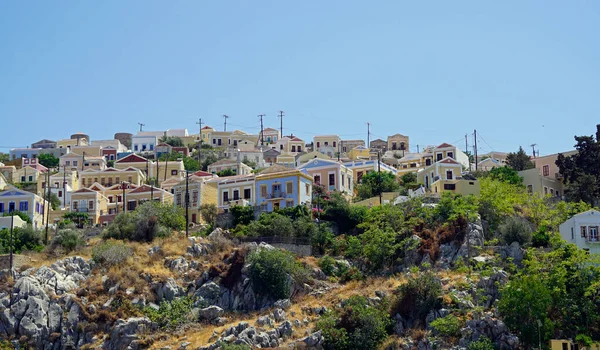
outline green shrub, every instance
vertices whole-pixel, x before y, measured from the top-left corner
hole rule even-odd
[[[270,236],[290,237],[294,235],[295,230],[291,219],[284,215],[274,212],[272,213],[263,213],[257,221],[253,221],[247,226],[246,235],[254,237]]]
[[[249,272],[253,287],[258,294],[267,295],[275,299],[281,299],[288,298],[290,294],[288,279],[296,274],[300,268],[296,262],[293,254],[289,252],[276,249],[261,249],[252,253],[249,257],[250,267]]]
[[[53,245],[57,245],[63,247],[67,253],[75,250],[79,248],[85,244],[84,236],[82,232],[75,229],[70,228],[66,229],[61,229],[58,233],[53,240]]]
[[[335,273],[337,269],[336,266],[336,260],[331,257],[327,255],[326,255],[319,259],[318,264],[321,269],[326,275],[331,276]]]
[[[13,229],[13,253],[18,254],[24,251],[41,251],[44,249],[42,232],[38,230],[33,229],[32,225],[29,224],[23,228],[17,227]],[[0,253],[7,254],[10,249],[10,230],[7,228],[0,230]]]
[[[184,297],[178,298],[171,301],[162,301],[158,310],[150,307],[145,307],[143,310],[144,314],[152,321],[157,323],[159,327],[172,329],[182,324],[192,320],[191,312],[193,307],[194,301],[192,297],[186,296]]]
[[[441,298],[442,291],[441,283],[432,272],[428,271],[414,276],[410,276],[406,283],[398,287],[398,295],[392,307],[392,315],[399,313],[404,317],[413,321],[416,327],[424,327],[427,314],[432,310],[441,307]]]
[[[436,330],[441,336],[446,337],[460,337],[460,330],[462,325],[460,320],[452,314],[448,314],[450,315],[436,319],[430,323],[430,326]]]
[[[251,350],[251,348],[249,345],[245,344],[234,344],[230,343],[220,342],[219,345],[219,349],[222,350]]]
[[[366,298],[362,296],[353,296],[344,302],[342,307],[326,314],[317,323],[316,328],[322,331],[325,341],[324,347],[334,349],[374,349],[386,339],[387,335],[387,329],[391,324],[391,320],[385,309],[387,303],[383,303],[378,307],[370,306]]]
[[[315,248],[318,253],[324,253],[331,245],[333,241],[333,234],[331,230],[328,225],[324,224],[317,225],[313,224],[315,228],[310,237],[311,239],[311,245]]]
[[[117,215],[114,221],[104,230],[104,238],[109,238],[142,242],[150,242],[156,237],[164,237],[170,235],[170,230],[181,230],[185,229],[185,217],[181,208],[155,202],[146,202],[139,206],[132,212],[122,212]]]
[[[508,245],[516,241],[522,246],[531,242],[532,236],[532,225],[526,219],[519,217],[514,216],[507,218],[505,222],[499,227],[499,231],[504,242]]]
[[[229,208],[233,218],[233,226],[242,225],[247,225],[255,219],[254,214],[254,208],[251,206],[233,206]]]
[[[494,347],[490,339],[484,336],[482,336],[476,341],[470,343],[468,347],[468,350],[494,350]]]
[[[92,250],[92,257],[95,262],[102,265],[109,266],[116,265],[120,264],[125,261],[128,257],[132,255],[132,249],[125,244],[120,242],[110,241],[105,241],[100,244],[95,246]]]
[[[545,247],[549,246],[550,242],[551,235],[550,234],[547,230],[546,226],[542,226],[534,233],[533,234],[531,242],[533,247]]]
[[[22,220],[28,224],[32,224],[31,218],[30,218],[28,214],[17,210],[15,210],[11,213],[12,212],[4,212],[3,216],[6,217],[8,217],[12,215],[17,216],[22,219]]]

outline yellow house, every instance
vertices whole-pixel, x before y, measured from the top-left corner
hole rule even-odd
[[[87,139],[83,138],[81,139],[62,139],[57,141],[57,148],[65,148],[69,149],[76,146],[81,146],[86,145],[88,144]]]
[[[592,345],[588,347],[579,347],[577,343],[576,343],[571,340],[556,339],[552,339],[550,342],[550,346],[551,350],[565,350],[563,349],[571,350],[575,349],[582,350],[600,350],[600,342],[597,341],[592,343]]]
[[[363,146],[358,146],[351,149],[348,153],[348,158],[351,160],[356,160],[361,159],[366,160],[370,159],[370,151],[367,147]]]
[[[398,150],[399,151],[409,151],[409,137],[401,134],[394,134],[396,135],[388,136],[387,141],[387,150],[394,151]]]
[[[90,156],[86,154],[80,154],[73,152],[71,152],[64,155],[59,158],[59,163],[60,167],[65,168],[70,170],[73,169],[77,170],[82,171],[89,169],[93,169],[100,170],[106,169],[106,161],[104,157],[100,156]]]
[[[296,160],[296,166],[300,166],[311,160],[316,159],[323,159],[328,160],[332,158],[320,152],[316,151],[313,151],[308,153],[300,155]]]
[[[209,204],[217,205],[217,188],[208,184],[207,181],[215,178],[211,174],[200,171],[189,175],[187,187],[189,194],[189,218],[192,223],[205,223],[202,217],[200,209],[202,205]],[[177,185],[173,186],[174,204],[185,209],[186,180],[181,180]]]
[[[353,172],[342,163],[331,160],[314,159],[298,167],[298,170],[304,172],[312,177],[314,186],[322,186],[327,191],[338,191],[343,194],[346,199],[352,199],[354,192],[354,185]]]
[[[28,183],[37,183],[39,179],[44,179],[45,173],[37,169],[30,166],[26,166],[17,170],[13,176],[13,183],[17,183],[21,184]]]
[[[243,163],[236,160],[226,159],[222,159],[207,166],[207,171],[212,174],[216,174],[222,171],[229,170],[233,171],[233,175],[240,175],[251,174],[253,169],[249,166]]]
[[[313,145],[313,149],[327,155],[332,158],[336,157],[336,153],[341,151],[340,138],[338,135],[322,135],[320,136],[315,136],[313,140],[314,144]]]
[[[278,156],[277,157],[276,164],[282,165],[286,167],[287,168],[295,168],[296,164],[296,159],[294,155],[290,153],[283,153]]]
[[[1,172],[0,174],[0,191],[4,190],[7,186],[8,188],[8,182],[5,177]]]
[[[144,174],[141,170],[131,167],[124,169],[109,168],[104,170],[95,170],[89,169],[80,173],[81,187],[91,187],[95,182],[103,186],[110,187],[114,184],[119,184],[124,181],[134,185],[139,186],[146,182],[146,178]]]
[[[32,226],[36,229],[40,229],[45,224],[43,218],[49,204],[48,202],[38,195],[30,192],[13,188],[0,192],[0,216],[17,210],[28,215],[32,222]]]
[[[227,212],[231,206],[254,206],[256,202],[255,183],[255,174],[250,174],[248,175],[240,175],[228,177],[212,179],[206,182],[207,185],[216,188],[217,200],[217,207],[220,212]]]
[[[116,161],[115,166],[116,169],[123,169],[134,168],[140,170],[147,177],[156,179],[159,184],[171,177],[176,176],[183,178],[184,166],[182,160],[172,161],[164,160],[166,161],[151,161],[145,158],[135,154],[131,154]]]
[[[83,188],[71,193],[71,205],[70,212],[83,212],[88,214],[89,220],[89,224],[95,225],[100,223],[100,217],[108,213],[107,206],[108,202],[107,198],[101,193],[87,188]]]
[[[479,195],[480,191],[480,186],[478,181],[474,179],[464,179],[462,176],[462,165],[457,161],[451,158],[445,158],[422,170],[417,173],[417,178],[418,182],[423,184],[429,195],[435,197],[439,197],[444,192],[450,192],[463,195]]]
[[[71,148],[71,152],[76,153],[81,155],[85,154],[86,158],[89,156],[92,157],[97,157],[102,156],[102,147],[100,146],[86,145],[81,145],[79,146],[72,146]]]
[[[54,187],[62,187],[64,182],[70,188],[75,191],[79,189],[80,184],[79,180],[78,171],[76,170],[68,170],[65,172],[64,170],[50,175],[50,185]]]

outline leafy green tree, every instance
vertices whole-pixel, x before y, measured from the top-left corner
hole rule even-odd
[[[215,174],[219,176],[219,177],[223,177],[234,176],[235,174],[235,172],[231,169],[226,169],[221,171],[220,171]]]
[[[61,202],[57,195],[56,194],[51,192],[48,195],[48,192],[44,192],[44,199],[48,200],[50,202],[52,210],[57,210],[60,206]]]
[[[362,244],[362,255],[367,265],[371,270],[376,271],[382,268],[391,266],[394,261],[394,257],[397,249],[397,244],[396,240],[398,236],[395,232],[383,230],[377,228],[373,228],[362,233],[359,237]]]
[[[525,245],[531,242],[533,228],[531,224],[525,219],[521,217],[513,216],[508,218],[507,218],[505,222],[499,227],[499,231],[501,236],[506,244],[508,245],[514,242],[518,242],[521,245]]]
[[[200,207],[200,213],[204,222],[210,225],[214,225],[217,215],[218,212],[217,207],[215,204],[202,204]]]
[[[344,301],[342,307],[326,314],[319,319],[316,328],[322,331],[325,342],[325,348],[332,349],[375,349],[387,338],[387,329],[391,324],[391,320],[385,309],[386,303],[376,306],[371,306],[365,297],[361,296],[353,296]]]
[[[289,287],[288,278],[296,275],[300,268],[296,262],[292,253],[276,249],[259,249],[252,253],[248,258],[250,264],[249,273],[253,288],[258,294],[269,296],[274,299],[281,299],[288,298],[291,292]]]
[[[34,229],[30,223],[26,227],[15,227],[13,230],[13,252],[17,254],[21,253],[23,251],[41,251],[44,247],[42,237],[42,233],[39,231]],[[10,249],[10,229],[5,228],[0,231],[0,253],[7,254]]]
[[[257,166],[256,162],[251,161],[251,160],[246,159],[241,162],[243,163],[254,169],[254,168],[258,167]]]
[[[519,176],[516,170],[510,167],[506,166],[501,166],[503,167],[498,167],[494,168],[489,172],[489,176],[494,179],[501,181],[506,182],[513,185],[522,185],[523,181],[523,178]]]
[[[494,350],[494,347],[490,339],[484,336],[482,336],[476,341],[470,343],[468,347],[468,350]]]
[[[446,337],[460,337],[460,330],[463,326],[461,320],[453,314],[446,315],[448,316],[438,318],[431,322],[430,326],[438,332],[441,336]]]
[[[426,316],[432,310],[440,307],[440,298],[442,294],[442,289],[441,282],[431,271],[427,271],[414,276],[409,277],[407,283],[400,285],[398,288],[397,298],[392,306],[392,315],[399,313],[413,323],[414,327],[424,327],[426,323]]]
[[[267,236],[271,237],[272,236],[289,237],[293,236],[295,231],[292,220],[286,216],[276,212],[264,213],[259,217],[259,220],[253,221],[247,226],[247,234],[254,237]]]
[[[380,192],[394,192],[399,190],[400,186],[394,174],[387,172],[378,172],[372,171],[363,176],[360,183],[354,187],[357,192],[356,200],[358,201],[370,198],[379,195]]]
[[[53,240],[53,245],[61,246],[68,253],[73,251],[81,247],[85,244],[84,236],[82,232],[71,228],[61,229],[58,233]]]
[[[247,225],[251,223],[255,219],[254,212],[254,208],[250,206],[233,206],[229,208],[233,218],[233,226],[242,225]]]
[[[182,158],[182,156],[180,153],[174,152],[170,152],[172,153],[165,153],[161,154],[158,160],[162,162],[167,161],[176,161]]]
[[[172,136],[164,136],[159,139],[159,142],[168,144],[169,145],[173,147],[184,147],[184,145],[183,141],[180,137]]]
[[[530,157],[525,152],[521,146],[516,153],[508,153],[506,160],[506,165],[516,171],[519,171],[531,169],[535,167],[534,163],[531,161]]]
[[[194,172],[200,170],[200,165],[197,160],[197,159],[189,157],[184,157],[183,160],[184,166],[187,171]]]
[[[559,154],[556,164],[559,168],[559,172],[563,177],[568,189],[566,192],[567,199],[574,201],[584,201],[592,205],[596,204],[597,200],[600,196],[600,124],[598,124],[596,136],[575,136],[577,154],[565,157],[563,154]]]
[[[9,154],[0,152],[0,162],[4,162],[3,163],[10,161],[8,160],[10,159]]]
[[[499,310],[502,315],[507,326],[518,332],[519,339],[526,344],[532,345],[538,343],[540,337],[545,344],[553,329],[553,323],[548,317],[552,303],[552,298],[550,290],[535,276],[522,276],[512,281],[502,290],[502,296],[499,305]]]
[[[417,181],[417,173],[415,172],[410,172],[403,174],[400,178],[400,179],[403,185],[414,183],[418,182]]]
[[[524,188],[509,184],[509,183],[487,177],[480,180],[479,212],[483,220],[487,221],[492,232],[494,232],[507,216],[515,215],[516,209],[525,205],[530,197]]]
[[[319,253],[323,253],[331,246],[333,239],[333,234],[331,230],[326,224],[315,225],[314,223],[312,227],[317,226],[316,229],[313,229],[310,236],[312,245]]]
[[[45,154],[39,154],[38,157],[38,163],[48,168],[54,168],[58,167],[59,163],[59,159],[53,155],[48,153],[43,153]]]
[[[107,167],[110,168],[114,168],[115,162],[114,160],[108,160],[107,163]]]

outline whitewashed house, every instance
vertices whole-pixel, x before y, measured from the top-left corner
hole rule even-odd
[[[600,212],[595,210],[588,210],[588,211],[575,215],[560,225],[559,230],[562,238],[566,240],[567,242],[576,244],[580,248],[587,250],[592,253],[600,253],[600,237],[599,233],[600,225]]]

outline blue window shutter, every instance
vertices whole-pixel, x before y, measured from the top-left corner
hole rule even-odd
[[[4,203],[0,203],[0,213],[3,213],[4,211]]]

